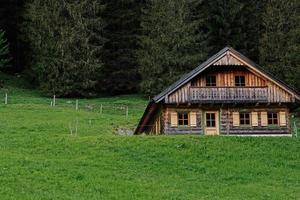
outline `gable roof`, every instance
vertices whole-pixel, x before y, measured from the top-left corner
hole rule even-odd
[[[153,102],[157,103],[161,102],[166,96],[172,93],[185,84],[191,80],[206,69],[212,65],[221,58],[226,55],[227,52],[229,52],[244,63],[249,66],[251,66],[270,80],[279,85],[289,92],[290,93],[296,96],[297,99],[300,100],[300,98],[299,94],[296,89],[288,85],[273,75],[266,71],[261,67],[251,60],[242,54],[230,47],[225,47],[196,68],[190,72],[184,75],[177,81],[170,86],[162,92],[153,98]]]

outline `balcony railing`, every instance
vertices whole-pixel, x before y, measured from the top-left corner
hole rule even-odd
[[[203,102],[207,101],[212,102],[268,102],[267,87],[191,87],[190,90],[190,101],[193,102]]]

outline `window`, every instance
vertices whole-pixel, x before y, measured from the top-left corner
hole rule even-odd
[[[235,86],[239,87],[243,87],[246,86],[245,81],[245,76],[235,76]]]
[[[206,126],[209,127],[216,127],[216,118],[215,113],[206,113]]]
[[[278,125],[278,114],[276,113],[268,113],[268,125]]]
[[[188,126],[189,124],[189,119],[188,115],[189,117],[188,113],[178,113],[178,125],[181,126]]]
[[[212,75],[210,75],[206,77],[206,86],[211,87],[216,86],[216,76]]]
[[[240,113],[240,125],[250,125],[250,113]]]

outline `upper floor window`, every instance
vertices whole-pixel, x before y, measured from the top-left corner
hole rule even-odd
[[[246,86],[245,80],[245,76],[235,76],[235,86],[239,87],[243,87]]]
[[[271,125],[278,125],[278,114],[276,113],[268,113],[268,124]]]
[[[208,75],[207,77],[206,75],[206,85],[207,87],[211,87],[216,86],[216,76],[212,75]]]
[[[240,125],[250,125],[250,113],[240,113]]]
[[[178,125],[181,126],[188,126],[189,124],[189,114],[184,112],[180,113],[178,113]]]

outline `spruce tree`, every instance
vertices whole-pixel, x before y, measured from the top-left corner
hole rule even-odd
[[[71,0],[62,1],[52,0],[33,0],[27,4],[27,11],[25,16],[26,22],[23,26],[31,48],[33,58],[32,69],[39,83],[41,88],[49,94],[55,94],[58,96],[92,96],[96,95],[96,88],[97,82],[102,65],[102,48],[105,41],[103,37],[103,21],[101,16],[103,8],[100,0],[79,0],[75,1]]]
[[[11,67],[10,67],[4,71],[17,72],[21,72],[24,68],[26,63],[24,62],[25,60],[25,55],[28,51],[27,52],[26,45],[21,41],[22,34],[20,30],[20,25],[22,21],[22,13],[24,4],[26,0],[4,0],[0,1],[0,29],[4,30],[6,34],[6,38],[9,43],[9,49],[11,58],[12,58],[10,63]]]
[[[266,0],[264,10],[262,14],[263,33],[260,38],[260,63],[269,71],[275,74],[280,78],[297,88],[300,89],[300,61],[299,57],[300,53],[300,40],[299,42],[300,34],[300,2],[296,0],[282,1],[284,0]]]
[[[4,68],[5,67],[7,67],[10,61],[9,54],[9,49],[7,39],[5,37],[5,33],[4,31],[0,29],[0,70]]]
[[[223,1],[215,0],[205,1],[203,7],[200,11],[205,12],[206,18],[206,25],[208,33],[208,41],[211,48],[211,53],[214,53],[226,46],[231,46],[243,53],[252,59],[258,62],[258,49],[259,31],[260,27],[259,24],[260,20],[261,0],[229,0]]]
[[[99,89],[103,92],[110,94],[120,94],[136,92],[137,90],[140,79],[138,69],[136,50],[139,48],[137,40],[139,34],[140,24],[141,6],[143,5],[143,1],[139,0],[106,0],[106,8],[104,12],[104,17],[106,24],[104,31],[107,42],[105,43],[103,56],[104,62],[104,66],[101,75]]]
[[[199,25],[193,18],[193,13],[187,0],[179,0],[175,1],[171,0],[162,1],[158,0],[148,0],[144,10],[141,24],[143,34],[140,38],[140,42],[141,48],[138,53],[138,58],[142,77],[141,90],[148,95],[154,95],[161,91],[183,75],[192,69],[206,57],[206,50],[202,43],[203,37],[202,32],[199,32]]]

